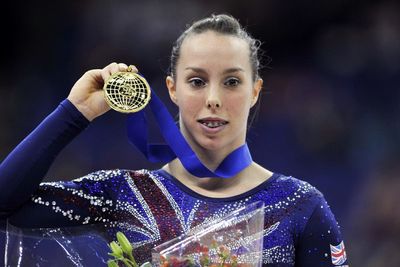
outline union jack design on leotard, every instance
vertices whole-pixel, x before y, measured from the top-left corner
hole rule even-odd
[[[342,265],[346,260],[347,259],[346,254],[344,243],[343,240],[342,242],[335,246],[331,245],[330,246],[332,262],[335,265]]]

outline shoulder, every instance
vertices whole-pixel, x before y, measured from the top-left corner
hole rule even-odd
[[[281,174],[272,182],[272,187],[274,187],[274,194],[281,196],[281,201],[288,203],[287,208],[294,211],[292,215],[300,223],[298,224],[301,233],[312,218],[313,218],[320,222],[325,221],[332,225],[336,223],[336,221],[324,196],[323,193],[306,181],[290,176],[286,176]]]
[[[89,181],[96,182],[100,182],[105,181],[119,177],[123,177],[128,172],[127,170],[119,169],[115,169],[111,170],[100,170],[93,172],[81,177],[75,179],[72,181],[77,183],[84,182],[91,182]]]
[[[134,180],[139,179],[143,180],[143,178],[149,175],[149,170],[137,170],[115,169],[111,170],[100,170],[90,173],[78,178],[68,181],[44,182],[40,184],[40,190],[52,190],[54,189],[72,191],[78,190],[81,191],[89,191],[95,194],[101,194],[111,189],[115,190],[118,188],[126,186]]]
[[[296,220],[304,222],[310,218],[316,208],[321,205],[321,202],[326,202],[322,193],[318,189],[307,182],[301,179],[281,174],[274,174],[268,187],[266,187],[265,196],[273,207],[278,207],[288,213],[293,219],[297,218]]]
[[[101,170],[93,172],[79,178],[73,180],[71,181],[76,183],[85,182],[105,182],[111,180],[115,181],[116,180],[136,179],[145,177],[149,176],[150,171],[144,169],[140,170],[115,169],[111,170]]]
[[[297,198],[304,198],[308,199],[312,201],[319,201],[324,198],[323,194],[314,186],[304,180],[291,176],[280,174],[273,174],[276,176],[271,185],[276,192],[282,194],[286,193],[287,196],[291,195]]]

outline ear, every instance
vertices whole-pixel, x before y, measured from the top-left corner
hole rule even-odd
[[[253,94],[252,98],[251,107],[252,107],[256,104],[259,97],[260,93],[262,89],[263,81],[261,78],[258,78],[254,83],[253,90]]]
[[[168,89],[169,93],[169,95],[172,101],[177,105],[178,103],[176,95],[176,88],[175,81],[172,76],[167,76],[166,81],[166,85]]]

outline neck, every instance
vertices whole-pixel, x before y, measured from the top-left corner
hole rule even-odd
[[[249,166],[235,176],[229,179],[211,178],[199,178],[192,175],[184,169],[178,158],[163,167],[163,169],[169,173],[186,186],[192,190],[202,195],[210,197],[229,197],[238,195],[252,189],[271,177],[273,173],[263,168],[254,162]]]
[[[244,144],[245,144],[245,134],[240,134],[235,140],[228,144],[226,144],[221,147],[217,148],[218,144],[212,144],[217,141],[210,139],[208,144],[200,145],[196,140],[190,133],[182,123],[182,120],[180,120],[180,129],[185,139],[196,155],[203,164],[210,170],[215,171],[222,162],[230,153]]]
[[[241,178],[238,177],[242,176],[243,171],[242,171],[233,177],[227,179],[212,177],[204,177],[200,178],[192,174],[185,169],[180,160],[177,157],[176,159],[167,164],[164,169],[175,177],[183,179],[188,183],[194,186],[210,190],[218,190],[218,188],[226,187],[233,185]],[[192,146],[194,148],[196,154],[201,162],[211,171],[215,171],[221,163],[232,151],[227,151],[223,149],[216,151],[211,151]]]
[[[183,183],[187,185],[196,187],[201,188],[207,190],[212,190],[216,191],[226,189],[233,186],[237,185],[243,175],[242,174],[247,168],[238,174],[231,178],[227,179],[212,177],[208,177],[200,178],[193,175],[186,170],[183,166],[179,159],[175,159],[164,166],[163,169],[179,180]],[[207,165],[206,166],[211,169],[211,166]],[[218,167],[217,164],[214,169]]]
[[[210,170],[215,171],[217,168],[222,162],[232,151],[219,150],[217,151],[210,151],[203,149],[195,149],[195,152],[200,161]]]
[[[212,177],[206,177],[200,178],[193,175],[186,170],[179,159],[177,158],[166,165],[162,168],[185,184],[190,184],[196,187],[208,190],[216,190],[236,185],[245,171],[255,163],[250,165],[250,166],[233,177],[227,179]],[[214,172],[227,156],[233,151],[245,143],[244,139],[239,143],[228,145],[222,148],[216,149],[207,149],[194,142],[192,138],[188,137],[184,127],[181,126],[182,132],[190,146],[204,166]]]

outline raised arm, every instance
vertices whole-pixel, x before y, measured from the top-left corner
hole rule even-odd
[[[126,70],[127,66],[123,64],[112,63],[104,68],[87,71],[73,86],[67,99],[62,102],[56,109],[3,160],[0,166],[0,207],[1,217],[6,217],[25,203],[37,188],[50,167],[53,161],[60,151],[84,129],[92,120],[110,110],[104,99],[102,89],[105,80],[113,73]]]

